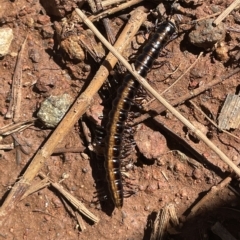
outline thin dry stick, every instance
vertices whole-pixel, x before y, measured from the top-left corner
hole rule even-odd
[[[30,184],[30,183],[40,170],[44,164],[46,160],[53,152],[56,146],[62,141],[69,131],[78,120],[85,112],[89,106],[94,96],[100,88],[114,66],[118,60],[110,53],[109,53],[99,70],[87,88],[77,99],[68,112],[59,124],[55,130],[41,149],[37,152],[29,166],[24,174],[20,180],[16,182],[0,209],[0,227],[4,222],[5,218],[26,191]],[[117,41],[115,45],[118,50],[122,52],[124,49],[130,42],[147,16],[143,8],[137,8],[133,13],[128,23]]]
[[[174,83],[162,92],[160,94],[162,95],[175,85],[178,81],[182,79],[182,77],[186,75],[186,73],[190,71],[196,64],[200,58],[202,56],[203,52],[200,52],[199,56],[197,58],[185,71]]]
[[[21,100],[22,96],[21,92],[22,86],[22,61],[23,55],[25,48],[27,37],[26,37],[19,52],[18,56],[14,73],[13,77],[12,86],[12,91],[11,98],[8,110],[5,117],[8,118],[12,118],[13,116],[13,120],[15,123],[19,121],[21,109]]]
[[[51,185],[52,186],[62,194],[75,208],[85,216],[91,220],[96,223],[99,222],[99,219],[88,210],[81,202],[68,192],[64,189],[62,187],[60,184],[52,182]]]
[[[99,222],[99,219],[88,210],[78,199],[73,196],[58,183],[56,183],[54,182],[43,173],[39,173],[39,176],[44,179],[46,179],[46,181],[51,183],[51,187],[52,186],[62,194],[76,209],[84,215],[91,220],[96,223]]]
[[[46,179],[47,182],[50,182],[52,187],[53,187],[61,193],[76,209],[91,220],[96,223],[100,220],[88,210],[81,202],[64,189],[63,188],[59,183],[54,182],[44,174],[43,173],[39,173],[39,176],[44,179]]]
[[[112,5],[118,4],[122,2],[126,2],[126,0],[104,0],[106,1],[102,1],[102,7],[106,7]]]
[[[226,18],[230,13],[235,8],[240,4],[240,0],[236,0],[231,3],[233,4],[229,4],[231,5],[223,11],[215,20],[213,23],[214,26],[216,26]]]
[[[144,0],[132,0],[115,7],[114,7],[110,9],[108,9],[96,15],[94,15],[90,17],[89,16],[89,20],[93,22],[97,20],[101,20],[100,19],[115,13],[119,11],[123,10],[129,7],[137,4],[143,1]]]
[[[82,217],[76,210],[74,213],[79,225],[79,228],[81,232],[85,231],[86,229],[85,223],[83,222],[83,218]]]
[[[190,213],[189,216],[189,217],[195,214],[199,208],[200,208],[219,191],[222,189],[231,182],[232,178],[232,174],[229,175],[231,176],[229,176],[222,181],[216,186],[213,186],[209,192],[192,208]]]
[[[11,123],[5,126],[0,129],[0,135],[5,136],[9,135],[13,133],[22,131],[27,128],[33,125],[35,121],[35,119],[31,119],[23,122],[14,123]]]
[[[223,81],[240,72],[240,68],[236,68],[231,72],[224,76],[220,78],[216,78],[205,85],[199,87],[199,88],[192,90],[181,97],[177,98],[174,100],[170,102],[172,106],[175,106],[180,104],[194,97],[216,85]],[[155,112],[157,112],[157,114],[160,114],[167,109],[162,105],[157,102],[153,102],[148,108],[150,109],[154,109]],[[147,119],[152,116],[148,113],[146,113],[141,116],[135,119],[132,125],[135,125]],[[157,115],[154,119],[158,117]]]
[[[204,117],[216,127],[216,128],[230,136],[236,139],[240,140],[240,138],[229,132],[218,127],[218,125],[207,116],[194,102],[190,100],[189,102],[195,107],[193,108],[196,108],[203,116],[204,114]]]
[[[214,17],[219,15],[220,13],[221,15],[221,12],[217,12],[217,13],[212,14],[205,17],[200,18],[189,22],[188,23],[180,24],[181,28],[183,26],[195,24],[200,21]]]
[[[14,147],[13,143],[9,144],[0,144],[0,150],[10,150],[14,148]]]
[[[88,19],[85,15],[80,9],[76,9],[76,11],[83,21],[95,34],[100,40],[118,59],[127,69],[143,86],[149,92],[162,104],[178,119],[202,140],[210,148],[231,168],[236,172],[236,174],[240,176],[240,169],[215,145],[199,130],[191,123],[184,117],[162,97],[158,94],[158,92],[151,87],[146,80],[139,75],[136,71],[133,71],[131,66],[117,51],[112,45],[108,43],[108,42]]]
[[[22,200],[28,196],[50,185],[50,182],[48,178],[47,177],[43,179],[35,184],[31,185],[21,198],[20,200]]]

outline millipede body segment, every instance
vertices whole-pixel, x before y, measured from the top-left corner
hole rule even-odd
[[[106,130],[107,134],[105,142],[105,166],[107,175],[107,179],[112,199],[116,208],[121,208],[123,204],[123,187],[121,171],[121,157],[122,143],[123,133],[125,128],[125,124],[133,99],[138,88],[140,84],[128,73],[123,80],[122,84],[117,91],[117,95],[113,101],[112,105],[112,109],[109,114],[109,119]],[[159,25],[156,31],[147,42],[147,43],[143,48],[142,52],[137,58],[135,62],[135,69],[141,76],[145,77],[150,68],[152,67],[153,63],[158,57],[161,50],[169,41],[173,35],[176,31],[175,25],[170,21],[165,21]]]

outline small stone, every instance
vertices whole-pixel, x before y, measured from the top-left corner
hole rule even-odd
[[[61,48],[68,54],[71,59],[76,59],[82,61],[85,59],[85,55],[84,51],[80,45],[79,44],[79,38],[76,36],[71,36],[61,42]]]
[[[228,59],[229,61],[228,49],[225,44],[224,42],[221,42],[217,44],[216,51],[215,49],[217,59],[221,61],[226,62]]]
[[[13,32],[11,28],[0,28],[0,57],[5,56],[9,51],[10,46],[13,39]]]
[[[38,51],[35,49],[30,49],[29,52],[29,58],[33,61],[31,62],[38,63],[40,60],[40,56],[39,51]]]
[[[145,212],[146,211],[149,211],[150,209],[150,207],[148,205],[144,207]]]
[[[80,153],[83,159],[88,160],[89,158],[89,156],[85,153],[81,152],[83,153]]]
[[[39,15],[37,19],[37,22],[41,24],[41,25],[45,25],[50,23],[50,17],[47,15]]]
[[[208,19],[197,22],[195,29],[189,35],[189,39],[192,44],[198,47],[204,48],[204,49],[208,50],[213,48],[215,44],[225,39],[226,32],[226,28],[224,24],[222,23],[215,27],[213,25],[213,19]]]
[[[195,169],[193,172],[193,177],[196,179],[200,179],[202,177],[202,173],[200,169]]]
[[[62,94],[64,95],[56,96],[51,96],[44,100],[41,105],[39,112],[37,113],[37,117],[48,127],[56,127],[67,111],[71,104],[73,100],[72,100],[71,96],[67,94]]]
[[[54,31],[52,27],[50,26],[44,26],[42,29],[42,34],[45,39],[49,38],[53,38],[54,36]]]
[[[152,160],[159,159],[159,157],[165,153],[167,148],[166,140],[164,136],[158,132],[151,129],[147,127],[144,127],[141,131],[137,131],[137,132],[134,137],[134,139],[139,150],[146,158],[152,161]]]

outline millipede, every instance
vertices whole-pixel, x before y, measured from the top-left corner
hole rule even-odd
[[[104,153],[105,163],[104,163],[107,175],[107,180],[111,197],[115,207],[120,208],[123,206],[123,186],[121,170],[121,165],[123,138],[123,134],[125,130],[125,124],[136,92],[140,84],[133,78],[131,74],[126,74],[121,85],[118,89],[117,94],[112,104],[112,109],[109,113],[109,119],[106,128],[105,149]],[[152,66],[155,59],[157,59],[161,50],[171,39],[176,32],[176,27],[173,22],[168,20],[160,24],[154,33],[147,42],[141,53],[136,59],[134,66],[140,76],[145,77]]]

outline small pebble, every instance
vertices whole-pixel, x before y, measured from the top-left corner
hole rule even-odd
[[[197,168],[197,169],[194,170],[192,175],[194,175],[192,176],[196,179],[200,179],[202,177],[202,173],[201,170]]]
[[[0,28],[0,57],[5,56],[7,54],[8,54],[11,43],[13,39],[13,32],[11,28]]]
[[[214,27],[213,24],[214,19],[208,19],[197,22],[196,25],[195,30],[192,31],[189,35],[189,39],[192,44],[198,47],[204,48],[204,49],[208,50],[213,48],[216,43],[224,40],[225,38],[226,32],[226,28],[224,24],[225,23],[220,23],[218,26]]]
[[[62,94],[64,95],[55,96],[51,96],[47,98],[43,101],[39,110],[37,114],[37,117],[48,127],[56,127],[57,125],[63,117],[70,106],[72,102],[72,100],[71,96],[67,94]]]
[[[150,209],[150,207],[148,205],[144,207],[145,212],[146,211],[149,211]]]

